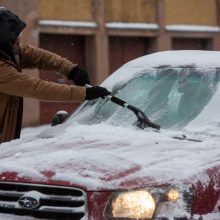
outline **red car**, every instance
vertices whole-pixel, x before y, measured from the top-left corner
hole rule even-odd
[[[199,219],[209,220],[220,219],[220,137],[219,133],[220,125],[219,115],[220,103],[220,52],[202,51],[170,51],[156,53],[139,58],[124,65],[101,84],[113,93],[105,99],[99,99],[85,102],[61,124],[47,129],[37,135],[29,136],[1,145],[0,152],[0,219],[35,218],[51,219],[96,220],[131,219],[166,219],[170,220]]]

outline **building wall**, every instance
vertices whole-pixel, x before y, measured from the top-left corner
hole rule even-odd
[[[40,0],[40,6],[39,4],[40,10],[40,18],[43,19],[69,20],[80,21],[93,21],[94,17],[92,11],[92,1],[88,0]]]
[[[40,19],[46,21],[63,21],[62,25],[55,24],[40,24],[40,31],[44,34],[50,33],[55,36],[58,33],[62,34],[58,40],[60,45],[64,45],[62,38],[65,39],[65,35],[78,36],[85,40],[85,57],[84,67],[89,70],[90,75],[93,84],[98,84],[103,81],[106,77],[123,64],[134,58],[157,51],[176,49],[192,49],[215,50],[220,50],[219,8],[220,0],[186,0],[182,1],[178,0],[103,0],[40,0]],[[70,23],[65,23],[65,21],[84,22],[90,22],[90,26],[83,25]],[[78,51],[78,57],[81,57],[80,50]],[[68,50],[70,54],[72,50]],[[211,28],[209,31],[207,27]]]
[[[96,45],[94,51],[93,57],[95,57],[93,62],[98,64],[89,66],[95,83],[99,83],[103,80],[110,74],[111,66],[111,58],[109,58],[110,52],[109,48],[110,44],[110,37],[122,37],[146,38],[146,44],[150,44],[148,52],[172,49],[174,44],[181,48],[182,41],[182,49],[188,49],[193,47],[194,42],[197,49],[199,42],[207,42],[208,45],[203,48],[216,49],[220,48],[218,36],[219,32],[214,28],[219,28],[219,0],[186,0],[182,1],[178,0],[92,0],[66,0],[62,1],[56,0],[40,0],[40,19],[45,20],[80,21],[94,22],[97,26],[95,28],[85,27],[68,27],[68,25],[64,28],[53,25],[41,25],[42,32],[57,32],[76,35],[94,36],[95,40],[92,43]],[[179,25],[187,25],[186,30],[180,29]],[[130,27],[125,25],[131,23],[136,25],[136,27]],[[97,62],[98,56],[97,54],[102,50],[100,58]],[[189,25],[196,25],[197,30],[193,31],[193,27]],[[177,25],[172,31],[170,25]],[[188,48],[185,39],[189,42],[192,39]],[[149,24],[145,28],[139,24]],[[207,31],[206,26],[214,29],[211,30]],[[122,26],[115,26],[120,23]],[[132,45],[130,45],[131,51],[132,54]],[[90,48],[94,45],[88,45]],[[102,76],[103,72],[107,73]],[[106,68],[101,67],[106,65]],[[155,25],[150,27],[150,25]]]
[[[37,0],[31,0],[33,1],[27,0],[0,0],[0,6],[2,6],[7,8],[17,14],[23,19],[27,19],[25,18],[32,12],[37,10],[38,8],[39,1]]]
[[[182,1],[176,0],[166,0],[165,11],[166,9],[166,24],[179,24],[208,25],[213,26],[218,25],[217,8],[217,1],[215,0],[186,0]]]
[[[217,7],[216,0],[186,0],[182,1],[178,0],[165,0],[166,24],[186,24],[209,25],[217,25]],[[150,23],[157,23],[157,10],[158,0],[105,0],[105,22],[127,22]],[[50,19],[82,21],[94,21],[93,4],[94,0],[40,0],[40,19]]]
[[[156,7],[157,1],[153,0],[147,0],[149,1],[143,0],[106,0],[105,3],[105,18],[106,22],[127,22],[148,23],[156,23]]]
[[[78,59],[80,64],[89,71],[92,80],[92,84],[99,84],[118,67],[128,61],[137,57],[157,51],[177,49],[189,49],[220,50],[220,0],[129,0],[31,0],[0,0],[0,5],[5,6],[16,12],[29,24],[23,35],[23,41],[32,44],[37,45],[39,40],[40,46],[61,54],[68,55],[68,58],[74,62]],[[25,110],[24,125],[29,125],[49,122],[51,115],[55,113],[57,107],[62,108],[62,105],[52,104],[50,108],[46,103],[25,99]],[[75,39],[75,47],[67,46],[70,38]],[[51,38],[51,43],[47,44],[44,40],[45,35]],[[51,74],[47,80],[57,81]],[[39,77],[46,80],[42,72]],[[38,73],[32,71],[29,73],[34,74],[38,77]],[[63,105],[65,109],[70,107]],[[82,53],[80,48],[84,48]],[[55,43],[52,39],[56,39]]]

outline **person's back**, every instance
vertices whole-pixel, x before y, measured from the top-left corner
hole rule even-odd
[[[51,52],[27,45],[20,45],[19,40],[19,35],[26,26],[26,24],[17,16],[5,8],[0,8],[0,89],[0,143],[19,138],[21,129],[23,106],[23,97],[29,97],[47,101],[53,101],[79,103],[85,100],[89,100],[105,96],[111,94],[105,88],[96,86],[87,89],[84,85],[90,83],[87,71],[83,70],[76,64]],[[57,72],[74,82],[76,85],[59,84],[57,83],[45,81],[31,76],[22,72],[22,70],[27,68],[31,69],[35,68]]]

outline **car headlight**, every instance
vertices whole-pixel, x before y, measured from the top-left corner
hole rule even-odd
[[[172,188],[170,189],[166,192],[166,196],[168,201],[177,201],[180,197],[180,193],[177,191],[179,190],[173,189]]]
[[[189,216],[190,212],[187,205],[188,201],[185,200],[185,189],[184,192],[180,190],[175,188],[167,187],[162,188],[158,187],[159,188],[154,188],[138,190],[115,192],[112,193],[108,201],[106,206],[104,215],[109,219],[116,219],[120,218],[133,219],[150,219],[159,217],[160,218],[166,218],[170,219],[170,217],[174,218],[175,217],[184,217]],[[179,216],[180,212],[182,216]]]
[[[112,200],[111,205],[111,209],[112,217],[115,218],[152,218],[153,215],[155,210],[155,202],[153,198],[149,192],[143,190],[139,190],[137,191],[123,192],[116,195],[115,196]]]

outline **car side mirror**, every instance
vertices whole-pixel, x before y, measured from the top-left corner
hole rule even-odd
[[[64,111],[58,111],[53,117],[51,122],[51,126],[55,126],[63,123],[67,118],[70,114],[68,112]]]

